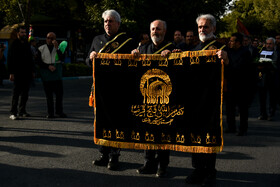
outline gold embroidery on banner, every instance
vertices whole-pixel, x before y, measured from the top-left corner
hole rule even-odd
[[[119,47],[119,43],[118,42],[114,42],[111,44],[112,48],[117,49],[115,48]]]
[[[171,136],[170,135],[166,135],[163,133],[162,132],[161,141],[164,142],[169,142],[170,144],[171,140]]]
[[[129,59],[128,63],[128,67],[137,67],[138,61]]]
[[[181,67],[183,64],[183,59],[181,58],[177,59],[174,59],[173,64],[173,65],[178,66],[180,65]]]
[[[114,65],[119,66],[123,65],[122,64],[121,60],[119,59],[115,59],[114,61]]]
[[[185,141],[184,135],[179,136],[181,135],[177,133],[176,140],[176,142],[180,143],[184,143]]]
[[[216,140],[216,136],[213,136],[212,139],[212,141],[210,135],[211,134],[207,133],[206,140],[206,144],[216,144],[217,143]]]
[[[139,142],[140,139],[140,135],[138,131],[135,135],[135,133],[133,130],[131,134],[131,139],[134,140],[138,140]]]
[[[124,139],[124,132],[123,131],[119,132],[116,128],[116,139]]]
[[[111,131],[109,130],[107,134],[107,132],[104,128],[103,130],[103,138],[111,138]]]
[[[158,65],[161,66],[169,67],[168,66],[168,59],[167,58],[164,60],[160,60]]]
[[[171,94],[172,88],[172,84],[170,79],[168,75],[163,71],[159,69],[153,69],[149,70],[142,76],[140,84],[140,90],[142,94],[144,97],[143,103],[146,104],[159,104],[157,103],[164,104],[168,104],[169,102],[169,95]]]
[[[170,107],[169,105],[169,96],[172,91],[172,84],[170,79],[168,75],[163,71],[159,69],[150,69],[141,77],[140,84],[140,90],[143,96],[143,105],[132,105],[131,109],[132,115],[142,118],[142,122],[155,125],[170,125],[174,120],[174,116],[184,115],[184,107],[179,105]]]
[[[183,115],[184,113],[184,107],[179,106],[176,108],[171,108],[167,105],[133,105],[131,108],[131,112],[132,112],[134,116],[141,117],[143,122],[151,124],[160,125],[162,124],[171,125],[171,124],[174,120],[173,118],[178,115]]]
[[[212,58],[210,56],[206,56],[206,63],[208,63],[212,62]]]
[[[110,64],[110,60],[108,58],[107,60],[103,59],[102,58],[101,65],[105,65],[109,66]]]
[[[212,56],[211,60],[212,58],[212,62],[216,62],[216,56]]]
[[[145,140],[148,141],[154,142],[154,135],[153,134],[149,134],[147,131],[145,135]]]
[[[151,66],[151,61],[148,59],[146,59],[142,61],[142,66]]]
[[[193,133],[191,133],[191,142],[194,143],[201,144],[201,137],[199,136],[198,135],[195,139],[195,135],[194,137]]]

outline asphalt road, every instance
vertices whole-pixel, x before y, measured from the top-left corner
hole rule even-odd
[[[15,186],[25,187],[42,186],[64,186],[68,187],[77,186],[145,186],[177,186],[187,186],[184,181],[185,177],[192,172],[190,153],[171,152],[170,163],[168,170],[168,178],[157,178],[153,175],[138,175],[135,170],[143,164],[143,151],[123,149],[120,158],[121,166],[119,171],[110,171],[103,167],[93,167],[90,162],[99,157],[98,147],[93,142],[93,115],[92,108],[88,107],[88,100],[91,84],[91,78],[83,79],[72,79],[64,80],[64,110],[69,118],[63,118],[46,119],[46,101],[41,82],[38,82],[31,88],[27,111],[33,116],[15,121],[9,119],[9,114],[12,84],[5,82],[6,86],[0,89],[0,186],[6,187]],[[258,103],[255,101],[250,109],[249,128],[248,135],[241,137],[230,134],[224,134],[224,150],[217,155],[216,167],[218,171],[216,186],[239,186],[250,186],[255,187],[280,186],[280,113],[278,109],[275,121],[257,121],[258,111]]]

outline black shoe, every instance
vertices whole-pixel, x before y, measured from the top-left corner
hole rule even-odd
[[[202,186],[214,186],[216,182],[216,173],[217,173],[216,169],[211,169],[213,170],[208,170],[206,173],[206,175],[201,185]]]
[[[98,160],[93,161],[92,164],[98,166],[107,166],[109,161],[108,157],[101,156]]]
[[[160,169],[159,167],[156,173],[156,177],[163,178],[167,176],[167,172],[166,168],[164,168],[160,167]]]
[[[258,118],[258,120],[267,120],[267,116],[265,115],[260,115]]]
[[[30,117],[31,115],[25,112],[26,113],[19,113],[19,117]]]
[[[275,115],[269,115],[267,119],[269,121],[273,121],[274,120],[273,116]]]
[[[53,115],[47,115],[46,118],[48,119],[55,118],[55,116]]]
[[[110,170],[117,170],[119,167],[119,163],[118,158],[110,158],[108,163],[107,168]]]
[[[61,114],[56,114],[61,118],[67,118],[67,115],[64,113],[59,113]]]
[[[206,176],[206,171],[203,169],[195,169],[185,180],[187,184],[198,184],[203,182]]]
[[[157,173],[157,166],[156,165],[152,166],[154,165],[149,165],[147,164],[143,166],[136,170],[138,172],[136,173],[143,174],[153,174]]]

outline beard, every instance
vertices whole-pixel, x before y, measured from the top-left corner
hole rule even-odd
[[[203,42],[204,42],[210,39],[215,38],[215,35],[212,33],[214,32],[212,32],[208,34],[207,34],[203,32],[199,33],[199,39]]]
[[[151,38],[154,44],[156,44],[163,40],[163,37],[159,35],[153,35]]]

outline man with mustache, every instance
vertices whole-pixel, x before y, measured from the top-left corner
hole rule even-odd
[[[161,20],[154,20],[150,25],[150,34],[152,42],[142,46],[138,49],[134,49],[131,53],[135,55],[136,56],[140,54],[160,54],[165,57],[169,55],[174,48],[174,46],[171,42],[167,42],[164,38],[166,33],[166,22]],[[152,174],[156,173],[157,178],[158,177],[165,177],[167,174],[166,170],[168,166],[169,162],[169,157],[170,151],[168,150],[146,150],[144,151],[145,157],[145,161],[143,166],[136,170],[140,174]],[[157,159],[156,157],[157,154]]]
[[[204,185],[210,184],[214,182],[216,178],[216,171],[215,167],[216,159],[216,153],[192,153],[192,166],[196,169],[186,179],[187,184],[195,184],[200,183]],[[200,42],[193,50],[196,51],[203,50],[207,50],[222,49],[223,45],[216,40],[216,36],[213,34],[216,30],[216,20],[213,15],[208,14],[204,14],[199,16],[196,20],[198,27],[198,31]],[[227,52],[220,50],[217,53],[218,57],[224,61],[224,65],[229,63]]]
[[[104,20],[104,27],[105,33],[97,36],[93,38],[92,44],[87,57],[86,62],[88,66],[92,66],[92,61],[96,57],[98,53],[119,53],[126,54],[130,53],[133,48],[138,45],[130,38],[129,38],[125,32],[119,32],[119,28],[121,23],[121,18],[118,12],[114,10],[107,10],[103,12],[102,17]],[[99,159],[92,161],[93,165],[100,166],[106,166],[110,170],[117,170],[119,165],[118,159],[120,154],[120,149],[107,146],[101,146],[99,149],[101,155]]]

